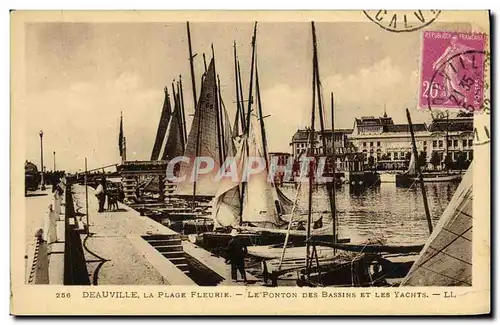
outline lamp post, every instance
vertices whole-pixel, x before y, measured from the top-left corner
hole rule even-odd
[[[53,151],[53,170],[55,173],[56,169],[56,153],[57,152]]]
[[[43,165],[44,167],[43,158],[43,132],[41,129],[39,133],[40,138],[41,156],[41,190],[45,190],[44,177],[44,170]]]

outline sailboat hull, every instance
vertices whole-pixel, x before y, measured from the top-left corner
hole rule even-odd
[[[259,232],[243,232],[238,235],[246,246],[263,246],[281,244],[285,242],[286,233],[275,233],[264,231]],[[207,232],[199,235],[195,243],[208,249],[223,248],[227,247],[228,244],[232,237],[229,233],[211,232]],[[305,242],[305,236],[303,235],[290,234],[288,241],[291,244],[300,244]],[[328,241],[333,242],[333,235],[312,235],[313,240],[328,242]],[[342,243],[349,243],[351,239],[338,239],[337,242]]]
[[[461,174],[433,173],[432,174],[423,174],[423,183],[433,183],[448,182],[461,181]],[[396,186],[403,187],[409,187],[420,182],[419,178],[415,175],[402,174],[398,174],[396,177]]]

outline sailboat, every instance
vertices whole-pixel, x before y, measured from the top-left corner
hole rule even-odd
[[[417,161],[412,151],[408,169],[403,173],[395,175],[396,186],[401,187],[410,187],[419,182],[420,181],[415,168]],[[426,183],[444,182],[457,181],[461,179],[461,173],[450,173],[447,171],[445,172],[422,172],[422,176],[425,184]]]
[[[215,196],[212,211],[215,232],[203,233],[200,240],[206,246],[220,246],[229,240],[229,228],[238,228],[241,232],[241,237],[248,239],[248,243],[253,245],[257,244],[264,245],[275,243],[282,243],[287,233],[286,228],[291,222],[289,214],[291,210],[293,202],[284,195],[275,185],[268,175],[268,162],[266,136],[261,103],[258,73],[255,56],[256,25],[255,24],[253,40],[252,62],[249,97],[252,98],[253,77],[255,69],[257,101],[258,107],[257,114],[252,114],[251,101],[246,112],[246,118],[242,120],[246,125],[235,157],[231,165],[237,172],[236,180],[228,179],[222,180]],[[264,171],[256,174],[250,175],[248,179],[244,179],[243,171],[252,160],[265,161]],[[315,234],[331,238],[332,230],[328,227],[318,227],[322,229],[315,230]],[[298,237],[301,241],[305,240],[306,230],[295,230],[291,237]],[[257,141],[258,133],[261,137],[261,142]],[[237,81],[237,95],[239,86]]]
[[[412,151],[409,165],[408,170],[401,174],[396,174],[396,186],[406,187],[410,187],[419,181],[419,175],[416,175],[416,164],[418,163],[418,159]],[[444,170],[435,172],[422,172],[422,177],[424,182],[427,183],[445,182],[458,181],[462,178],[462,173],[451,173],[446,164]],[[449,157],[448,132],[448,118],[449,113],[448,112],[446,118],[447,120],[445,134],[445,149],[443,157],[443,162],[444,164]]]

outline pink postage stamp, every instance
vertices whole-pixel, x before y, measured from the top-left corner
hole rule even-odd
[[[420,79],[419,108],[465,109],[471,112],[475,112],[481,110],[484,101],[485,47],[486,42],[484,34],[435,31],[425,31],[423,34]]]

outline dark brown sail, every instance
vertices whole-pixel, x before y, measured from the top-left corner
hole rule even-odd
[[[158,160],[161,150],[171,115],[172,114],[170,100],[168,92],[167,87],[165,87],[165,97],[161,115],[157,131],[156,137],[151,156],[151,160]]]

